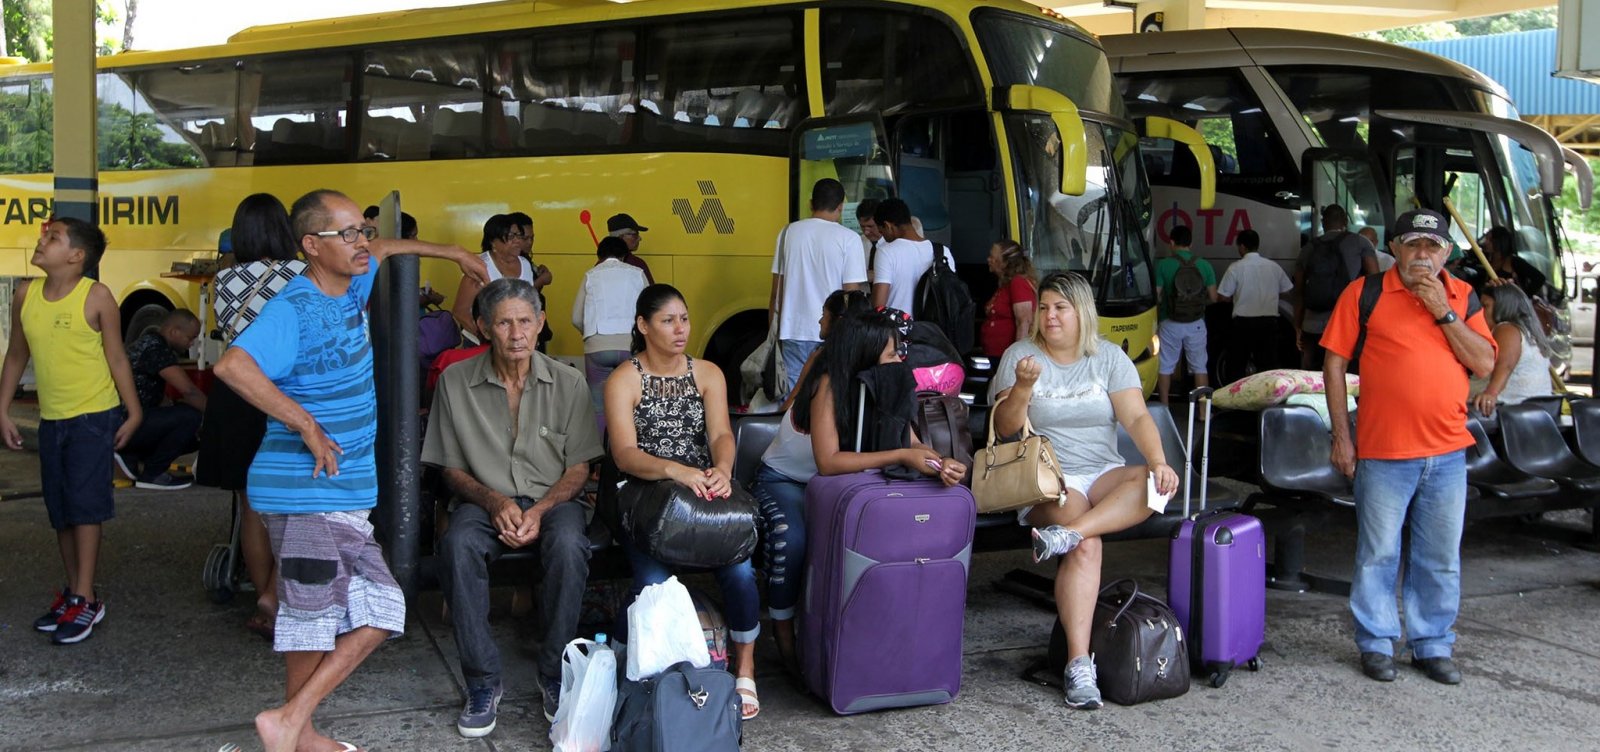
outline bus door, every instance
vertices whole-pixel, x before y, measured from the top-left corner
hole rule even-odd
[[[919,113],[898,117],[892,124],[892,144],[894,149],[898,193],[921,223],[923,236],[948,248],[976,300],[987,300],[996,282],[987,269],[988,248],[1009,234],[1003,175],[995,146],[992,116],[980,107],[949,112]]]
[[[824,178],[838,179],[844,187],[846,199],[840,223],[859,232],[855,218],[856,208],[864,199],[881,200],[896,196],[894,170],[882,121],[876,115],[810,119],[795,129],[791,152],[791,220],[812,215],[809,203],[813,184]]]
[[[1305,182],[1303,195],[1310,201],[1301,207],[1301,227],[1306,239],[1315,238],[1327,232],[1321,221],[1321,211],[1332,204],[1344,208],[1348,218],[1348,229],[1352,232],[1371,226],[1378,231],[1381,245],[1388,220],[1384,198],[1378,187],[1377,170],[1370,156],[1363,150],[1315,148],[1304,151],[1302,157],[1302,173]]]

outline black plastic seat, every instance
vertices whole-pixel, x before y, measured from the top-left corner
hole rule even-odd
[[[1262,411],[1260,420],[1259,469],[1263,488],[1271,492],[1271,496],[1323,501],[1342,506],[1353,506],[1353,487],[1351,481],[1332,465],[1330,458],[1331,442],[1329,431],[1318,414],[1309,407],[1294,405],[1274,405]]]
[[[1514,468],[1528,475],[1553,480],[1565,489],[1582,492],[1600,491],[1600,468],[1577,458],[1568,447],[1558,424],[1544,405],[1536,404],[1504,405],[1497,410],[1500,415],[1500,433],[1505,449],[1505,460]]]
[[[1571,408],[1576,448],[1578,456],[1591,464],[1600,465],[1600,399],[1591,399],[1571,400]]]
[[[1200,478],[1199,462],[1201,453],[1203,424],[1197,424],[1192,454],[1185,451],[1184,438],[1169,408],[1158,402],[1150,402],[1147,407],[1160,435],[1165,458],[1179,475],[1179,486],[1166,508],[1169,513],[1182,514],[1184,495],[1190,484]],[[1210,480],[1206,487],[1207,507],[1237,505],[1238,497],[1230,488]],[[1119,454],[1130,464],[1146,464],[1147,460],[1124,429],[1119,424],[1117,432]],[[1199,511],[1199,489],[1193,491],[1191,511]],[[1184,472],[1186,455],[1196,463],[1188,473]]]
[[[1467,425],[1475,440],[1475,445],[1466,449],[1467,482],[1489,498],[1508,500],[1533,498],[1557,493],[1561,488],[1554,480],[1533,477],[1519,471],[1502,460],[1492,445],[1484,428],[1476,418],[1468,417]]]
[[[741,415],[734,426],[736,451],[733,479],[742,485],[746,490],[751,490],[763,455],[778,433],[783,418],[782,414]]]

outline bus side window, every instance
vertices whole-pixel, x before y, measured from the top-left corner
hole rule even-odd
[[[610,28],[584,31],[550,30],[529,39],[503,39],[489,59],[491,108],[490,139],[494,144],[496,127],[506,130],[505,151],[522,154],[552,154],[619,147],[629,141],[636,115],[636,33],[630,29]]]
[[[653,26],[649,29],[641,97],[659,107],[659,117],[644,117],[640,133],[650,146],[690,146],[715,148],[719,144],[780,154],[788,148],[787,130],[794,125],[792,104],[803,98],[803,53],[800,43],[800,15],[796,12]]]
[[[981,103],[982,95],[969,54],[949,24],[934,17],[874,9],[824,9],[822,19],[823,84],[826,116],[879,111],[893,111],[910,106]]]

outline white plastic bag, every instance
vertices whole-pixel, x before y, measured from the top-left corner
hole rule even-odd
[[[628,610],[629,641],[627,647],[627,678],[632,681],[652,678],[674,664],[684,661],[701,668],[710,665],[710,657],[700,622],[687,589],[674,576],[661,583],[645,587]]]
[[[559,706],[549,737],[557,752],[605,752],[610,749],[610,728],[618,694],[616,657],[613,651],[590,640],[580,638],[568,643],[563,652]]]

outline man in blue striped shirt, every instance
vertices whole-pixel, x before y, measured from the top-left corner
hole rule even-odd
[[[484,262],[460,248],[405,240],[376,241],[357,204],[337,191],[317,190],[298,199],[291,210],[291,222],[309,266],[265,306],[250,328],[237,338],[214,370],[230,387],[269,416],[265,438],[251,466],[248,483],[251,504],[266,523],[281,583],[273,649],[286,654],[288,702],[256,716],[257,730],[268,752],[291,752],[299,747],[333,747],[341,744],[321,737],[310,723],[316,707],[385,639],[404,631],[405,600],[387,567],[366,516],[378,500],[375,463],[376,415],[372,354],[365,310],[381,259],[400,252],[451,259],[483,283]]]

